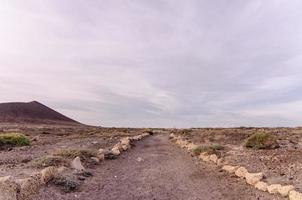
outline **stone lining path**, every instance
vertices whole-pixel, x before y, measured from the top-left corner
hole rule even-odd
[[[259,191],[247,185],[244,180],[241,180],[235,177],[231,177],[216,167],[202,163],[195,158],[191,157],[187,153],[170,142],[167,135],[154,135],[136,143],[136,146],[121,155],[118,159],[101,163],[95,170],[92,170],[94,177],[85,181],[80,191],[74,193],[64,194],[52,186],[44,188],[36,198],[38,200],[73,200],[77,199],[82,200],[166,200],[229,200],[277,200],[283,198],[270,195],[264,192]]]

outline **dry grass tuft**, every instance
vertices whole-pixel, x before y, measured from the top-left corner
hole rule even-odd
[[[91,150],[73,149],[59,149],[52,155],[56,156],[60,156],[66,158],[73,159],[80,156],[81,160],[88,160],[92,157],[96,157],[97,155],[97,151]]]

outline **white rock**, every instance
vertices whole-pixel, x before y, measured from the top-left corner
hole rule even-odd
[[[235,172],[238,168],[238,166],[225,165],[221,168],[224,170],[228,172],[229,173],[235,173]]]
[[[289,200],[302,200],[302,193],[298,192],[294,190],[293,190],[289,192]]]
[[[245,177],[248,172],[246,168],[244,167],[240,167],[235,171],[235,175],[241,178],[245,178]]]
[[[120,155],[120,151],[119,148],[115,147],[111,149],[113,150],[111,150],[113,154],[113,155],[117,156]]]
[[[267,188],[268,192],[271,194],[277,194],[279,190],[279,188],[282,186],[279,184],[271,184],[273,185],[269,185]]]
[[[282,186],[278,188],[278,192],[281,196],[286,197],[289,195],[289,192],[295,189],[293,185],[285,185],[287,186]]]
[[[214,162],[216,164],[218,160],[218,159],[217,155],[213,154],[209,156],[210,161]]]
[[[116,148],[120,151],[123,151],[123,148],[121,143],[120,142],[116,144],[112,147],[115,148]]]
[[[85,170],[85,168],[83,166],[81,162],[80,157],[76,157],[71,163],[71,168],[81,171]]]
[[[255,188],[257,188],[259,190],[263,191],[267,191],[267,187],[268,187],[267,183],[260,181],[255,184]]]
[[[105,152],[105,150],[101,148],[100,148],[97,153],[100,154],[104,154]]]
[[[201,153],[203,154],[200,154],[199,158],[205,162],[209,162],[210,160],[210,156],[205,153]]]
[[[129,137],[125,137],[127,138],[123,138],[120,140],[122,145],[129,145],[130,144],[130,140]]]
[[[263,173],[246,173],[245,179],[246,177],[246,182],[251,185],[254,185],[258,182],[263,178]]]
[[[223,165],[224,161],[223,158],[220,158],[218,159],[216,164],[220,166]]]

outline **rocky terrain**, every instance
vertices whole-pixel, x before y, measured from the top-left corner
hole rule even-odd
[[[0,200],[50,200],[66,200],[79,199],[83,200],[114,199],[192,199],[198,200],[223,199],[231,200],[236,199],[272,199],[279,199],[302,200],[302,187],[301,183],[302,175],[302,128],[254,128],[250,127],[232,128],[159,129],[109,128],[83,125],[37,102],[25,103],[0,104],[1,117],[0,126]]]

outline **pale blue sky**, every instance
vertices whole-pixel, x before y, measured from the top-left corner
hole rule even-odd
[[[88,124],[111,126],[197,127],[214,126],[298,126],[302,124],[302,1],[298,0],[195,0],[116,0],[108,1],[96,0],[92,1],[82,0],[0,0],[0,102],[37,100],[75,119]]]

